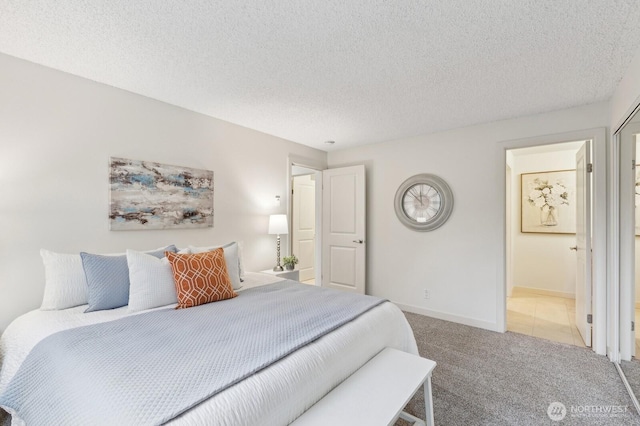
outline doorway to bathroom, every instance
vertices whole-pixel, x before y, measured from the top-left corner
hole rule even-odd
[[[587,317],[591,315],[591,277],[585,271],[591,259],[585,249],[585,239],[590,239],[590,226],[589,222],[591,207],[590,173],[587,169],[590,162],[588,158],[591,142],[583,140],[507,150],[506,161],[507,269],[507,330],[582,347],[591,346],[591,325]]]

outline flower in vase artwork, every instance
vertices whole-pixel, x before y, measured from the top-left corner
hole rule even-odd
[[[570,170],[563,171],[543,172],[522,174],[521,188],[522,194],[522,208],[521,232],[554,233],[575,233],[576,212],[574,199],[575,195],[575,170]]]
[[[531,186],[531,191],[528,196],[528,200],[530,204],[540,209],[541,213],[541,225],[546,226],[555,226],[558,224],[556,210],[563,205],[569,205],[569,194],[567,188],[561,180],[552,181],[536,178]]]

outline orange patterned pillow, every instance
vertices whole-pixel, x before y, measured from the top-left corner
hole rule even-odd
[[[195,254],[178,254],[169,252],[165,253],[171,265],[178,298],[178,305],[176,309],[187,308],[204,304],[236,297],[227,269],[223,249],[219,248],[213,251]]]

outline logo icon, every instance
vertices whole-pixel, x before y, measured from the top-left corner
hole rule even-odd
[[[560,421],[564,419],[567,413],[567,409],[566,409],[565,405],[560,402],[552,402],[549,406],[547,410],[548,417],[553,421]]]

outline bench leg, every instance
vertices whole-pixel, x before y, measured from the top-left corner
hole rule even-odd
[[[412,423],[415,426],[426,426],[425,422],[417,417],[414,416],[406,412],[402,411],[399,416],[399,418],[403,418],[402,419]]]
[[[435,425],[434,421],[433,404],[432,392],[431,381],[431,374],[427,379],[424,384],[425,415],[426,426],[433,426]]]
[[[399,417],[414,424],[414,426],[434,426],[433,405],[432,393],[431,384],[431,377],[430,374],[424,383],[425,414],[425,420],[420,419],[410,414],[403,411],[400,413]]]

